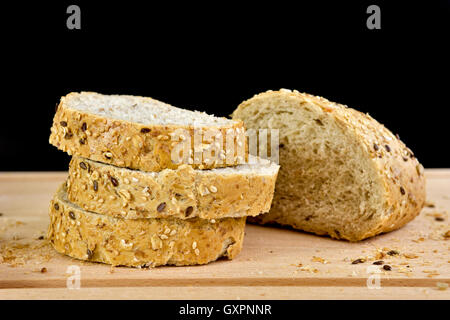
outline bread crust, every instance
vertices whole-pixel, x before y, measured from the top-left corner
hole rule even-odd
[[[174,169],[181,165],[173,162],[171,156],[177,142],[171,141],[171,135],[176,134],[177,130],[182,129],[189,133],[191,140],[190,150],[194,154],[194,130],[199,129],[192,126],[170,125],[146,125],[122,120],[106,118],[93,114],[68,108],[65,101],[79,93],[70,93],[64,97],[62,97],[53,120],[49,142],[59,149],[66,152],[70,155],[76,155],[121,167],[125,167],[147,171],[160,171],[167,168]],[[242,121],[235,121],[228,126],[212,127],[202,127],[203,130],[218,130],[224,138],[231,128],[236,133],[233,144],[229,147],[224,140],[221,150],[238,155],[237,136],[246,132]],[[233,159],[212,161],[211,159],[203,158],[190,164],[193,168],[206,169],[220,167],[233,166],[243,162],[236,155]],[[207,148],[214,142],[203,140],[203,147]],[[246,150],[244,158],[248,155]]]
[[[144,218],[169,218],[190,219],[198,217],[204,219],[217,219],[227,217],[233,217],[254,216],[269,211],[273,196],[278,169],[276,167],[273,174],[254,172],[220,174],[221,170],[195,170],[189,166],[185,165],[173,170],[167,169],[157,173],[150,173],[107,165],[76,156],[71,160],[67,185],[68,199],[86,210],[116,217],[131,219]]]
[[[359,142],[366,155],[370,159],[378,174],[377,178],[382,184],[384,189],[383,204],[385,211],[384,217],[375,228],[366,231],[363,226],[353,234],[344,234],[310,223],[299,224],[292,215],[285,216],[280,219],[274,218],[274,212],[278,209],[274,206],[269,213],[249,220],[263,224],[275,222],[321,235],[327,234],[334,238],[358,241],[382,233],[398,229],[416,217],[420,212],[424,205],[426,197],[424,169],[412,152],[398,137],[393,135],[388,129],[367,114],[362,113],[346,106],[331,102],[326,99],[299,92],[282,89],[278,91],[270,91],[259,94],[239,105],[232,115],[234,119],[246,120],[245,109],[256,101],[263,99],[270,99],[276,96],[297,100],[298,108],[302,108],[305,102],[321,107],[324,116],[333,117],[343,130],[351,131]],[[274,205],[276,201],[277,195],[275,190]],[[288,183],[280,180],[276,183]]]
[[[86,211],[69,202],[65,198],[65,185],[63,184],[58,190],[50,204],[50,225],[48,230],[47,237],[58,252],[78,259],[115,265],[138,267],[154,267],[164,265],[172,265],[181,266],[185,265],[206,264],[223,256],[232,259],[241,251],[244,236],[245,218],[225,218],[212,223],[207,220],[199,219],[182,220],[173,218],[161,219],[119,219]]]

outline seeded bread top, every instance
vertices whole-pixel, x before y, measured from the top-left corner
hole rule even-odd
[[[62,98],[62,104],[68,108],[100,116],[105,118],[128,121],[130,122],[148,125],[161,125],[202,126],[213,127],[231,125],[238,122],[221,117],[216,117],[203,112],[193,111],[178,108],[151,98],[137,96],[121,95],[107,95],[91,92],[82,92],[80,93],[71,93]]]

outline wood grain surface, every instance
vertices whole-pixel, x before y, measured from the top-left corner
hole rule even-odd
[[[32,173],[0,172],[0,299],[247,299],[450,299],[450,288],[445,290],[445,286],[450,284],[450,250],[448,214],[450,207],[450,169],[426,170],[427,178],[428,205],[416,219],[400,230],[356,243],[334,240],[284,228],[264,227],[253,225],[247,225],[244,247],[240,255],[234,261],[222,260],[203,266],[187,267],[163,267],[152,269],[113,268],[102,264],[82,262],[56,253],[45,239],[39,239],[45,234],[48,222],[48,204],[58,185],[64,181],[67,173],[55,172]],[[67,282],[71,274],[67,271],[70,266],[80,267],[81,289],[67,289]],[[379,289],[368,287],[378,276],[380,281]],[[364,259],[362,263],[352,264],[356,259]],[[372,265],[379,260],[385,261],[382,265]],[[391,271],[384,270],[383,265],[390,265]]]

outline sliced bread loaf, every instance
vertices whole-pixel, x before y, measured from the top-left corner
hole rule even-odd
[[[58,148],[72,155],[76,155],[122,167],[127,167],[144,171],[159,171],[169,167],[173,169],[186,162],[197,169],[231,166],[241,163],[246,155],[245,139],[241,139],[245,134],[242,121],[215,117],[204,113],[177,108],[150,98],[122,95],[105,95],[89,92],[71,93],[61,99],[54,117],[49,142]],[[179,151],[185,155],[179,155],[177,147],[182,140],[189,145]],[[215,137],[220,137],[222,143],[205,134],[205,131],[213,132]],[[174,153],[181,157],[173,160]]]
[[[223,256],[232,259],[240,252],[244,236],[245,218],[228,218],[218,220],[214,223],[201,219],[182,220],[173,218],[161,219],[119,219],[86,211],[68,201],[66,192],[65,183],[58,190],[50,204],[50,224],[47,235],[54,248],[59,252],[78,259],[105,263],[113,265],[118,265],[139,267],[144,266],[153,267],[163,265],[184,265],[205,264]]]
[[[269,213],[257,217],[252,220],[261,223],[276,223],[323,235],[327,234],[335,238],[355,241],[399,228],[414,218],[422,209],[425,199],[425,180],[423,167],[405,145],[385,127],[369,116],[342,105],[331,102],[323,98],[288,90],[279,90],[259,94],[239,105],[233,114],[233,119],[242,119],[248,129],[272,128],[279,129],[279,157],[281,165],[272,207]]]
[[[176,169],[168,169],[158,172],[146,172],[117,167],[90,160],[80,157],[74,156],[71,161],[69,169],[69,177],[67,183],[69,200],[87,210],[117,217],[134,219],[139,218],[164,218],[173,217],[183,219],[189,219],[197,217],[205,219],[216,219],[226,217],[232,217],[255,216],[261,213],[269,211],[272,199],[279,166],[266,160],[252,158],[249,164],[242,164],[235,167],[220,168],[208,170],[194,170],[191,166],[183,165]]]

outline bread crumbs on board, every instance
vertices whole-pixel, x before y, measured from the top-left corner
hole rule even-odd
[[[323,264],[327,264],[330,262],[328,261],[323,258],[315,256],[313,256],[311,260],[313,262],[318,262]]]
[[[53,249],[48,241],[44,240],[35,240],[30,242],[11,240],[4,240],[0,247],[0,264],[5,264],[11,267],[17,267],[32,263],[38,264],[48,262],[58,254]]]
[[[443,291],[447,290],[449,286],[448,283],[438,282],[436,284],[437,289]]]

